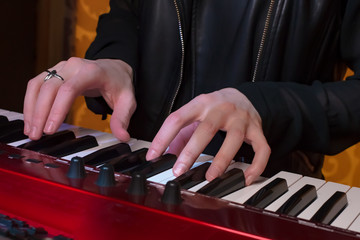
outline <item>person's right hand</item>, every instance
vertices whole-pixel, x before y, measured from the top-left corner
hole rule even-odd
[[[66,61],[62,61],[48,71],[55,70],[64,80],[54,77],[46,81],[43,79],[49,74],[45,71],[29,81],[25,95],[23,112],[24,116],[24,134],[28,135],[30,139],[36,140],[40,138],[43,133],[50,134],[55,133],[64,120],[71,107],[76,97],[82,95],[91,97],[102,96],[110,107],[114,110],[110,122],[110,126],[115,137],[122,141],[128,141],[130,138],[127,129],[130,119],[135,110],[136,105],[132,80],[133,73],[131,67],[126,63],[120,60],[106,59],[102,59],[93,61],[74,57]]]

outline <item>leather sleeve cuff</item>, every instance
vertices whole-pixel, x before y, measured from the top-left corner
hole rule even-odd
[[[104,99],[103,97],[85,97],[85,101],[87,106],[90,110],[96,114],[98,114],[102,115],[102,120],[104,120],[106,119],[108,114],[110,114],[111,115],[113,111],[108,105]]]

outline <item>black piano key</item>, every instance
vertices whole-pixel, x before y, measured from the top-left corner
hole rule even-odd
[[[0,115],[0,125],[8,122],[9,121],[7,117],[2,115]]]
[[[208,169],[210,165],[209,161],[204,163],[186,172],[180,176],[174,179],[174,181],[178,182],[183,189],[188,189],[206,180],[205,177],[206,172]]]
[[[148,178],[167,170],[173,167],[173,166],[177,159],[176,155],[170,154],[165,154],[163,155],[150,161],[148,161],[141,165],[129,171],[125,172],[124,173],[124,174],[131,175],[135,173],[138,173],[143,174]]]
[[[6,134],[9,130],[14,129],[24,129],[24,124],[23,120],[17,119],[18,120],[14,120],[10,121],[0,124],[0,135]]]
[[[348,203],[346,195],[346,193],[339,191],[337,191],[326,201],[310,220],[316,222],[320,222],[324,224],[331,224],[331,223],[346,207]]]
[[[197,191],[199,193],[206,195],[220,198],[224,196],[242,188],[245,187],[245,179],[244,174],[242,170],[237,168],[233,168],[219,177],[216,178],[207,184]]]
[[[133,152],[124,154],[118,157],[114,158],[106,163],[113,166],[115,171],[118,172],[128,172],[142,165],[147,163],[146,158],[147,148],[143,148]]]
[[[255,193],[255,194],[246,201],[245,204],[248,205],[260,208],[265,208],[275,200],[285,193],[288,189],[287,183],[285,179],[280,178],[276,178],[268,184]]]
[[[291,216],[296,216],[299,214],[317,198],[317,194],[315,186],[308,184],[306,184],[288,199],[276,212],[278,213],[285,214]]]
[[[43,149],[48,148],[60,143],[75,139],[75,135],[73,131],[68,130],[64,130],[56,133],[52,135],[46,135],[42,137],[38,140],[28,142],[17,147],[35,151],[40,151]]]
[[[87,135],[82,137],[63,142],[59,144],[54,145],[48,148],[44,148],[39,152],[52,156],[57,157],[61,157],[79,152],[90,148],[98,146],[97,139],[93,136],[91,136]]]
[[[82,158],[85,164],[90,165],[94,165],[92,166],[98,165],[107,161],[115,157],[122,155],[126,153],[131,153],[131,149],[129,145],[126,143],[119,143],[105,148],[103,148],[83,157]]]
[[[11,129],[5,133],[0,135],[0,142],[7,143],[9,143],[21,140],[28,138],[23,132],[23,128],[18,129],[14,128],[16,129]]]

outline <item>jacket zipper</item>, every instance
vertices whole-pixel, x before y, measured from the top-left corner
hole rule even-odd
[[[252,82],[255,82],[259,64],[260,60],[262,56],[265,42],[268,33],[270,22],[271,16],[272,14],[275,1],[276,0],[271,0],[270,3],[267,13],[267,15],[266,17],[263,31],[260,44],[257,55],[256,61],[252,78]]]
[[[184,41],[182,25],[180,14],[179,6],[178,5],[177,0],[175,0],[173,1],[176,9],[178,24],[179,33],[181,46],[181,58],[180,73],[177,87],[174,95],[172,99],[170,107],[168,113],[169,116],[171,112],[174,105],[175,100],[177,96],[182,82],[183,76],[184,67],[185,51]]]

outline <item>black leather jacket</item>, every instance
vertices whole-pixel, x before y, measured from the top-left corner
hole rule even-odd
[[[153,0],[133,1],[111,0],[111,12],[100,17],[96,38],[88,50],[86,57],[90,59],[109,58],[122,59],[131,65],[135,73],[135,85],[138,107],[131,121],[129,129],[132,137],[151,141],[161,125],[170,112],[180,107],[194,97],[202,93],[208,93],[227,87],[237,88],[247,96],[258,111],[262,119],[264,133],[272,150],[272,154],[265,175],[271,175],[282,169],[313,176],[319,176],[322,164],[322,154],[336,154],[360,140],[360,43],[360,1],[330,0]],[[88,106],[95,112],[103,114],[112,112],[101,99],[87,99]],[[225,134],[220,132],[207,149],[208,153],[214,154]],[[341,81],[345,68],[345,64],[356,73],[346,81]],[[244,148],[242,155],[248,156]]]

